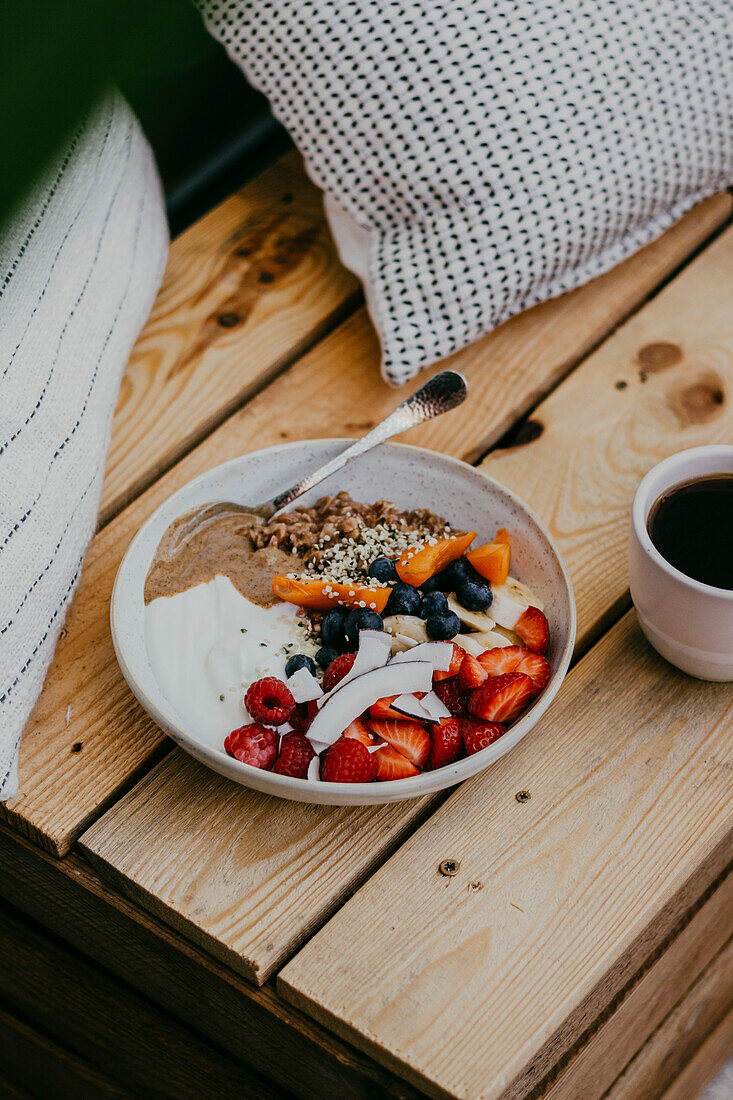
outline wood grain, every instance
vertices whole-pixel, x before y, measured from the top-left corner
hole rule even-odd
[[[112,974],[139,991],[232,1056],[304,1100],[375,1100],[376,1096],[404,1100],[417,1100],[417,1092],[282,1000],[270,985],[257,988],[116,892],[75,852],[60,861],[0,824],[0,896]]]
[[[578,643],[581,653],[627,599],[627,546],[631,504],[638,481],[657,461],[677,451],[703,444],[730,441],[733,436],[733,325],[729,289],[733,275],[733,229],[728,229],[642,310],[632,317],[533,412],[525,443],[492,453],[480,467],[524,498],[542,516],[555,534],[572,577],[578,606]]]
[[[183,233],[172,243],[164,279],[149,319],[134,348],[122,380],[113,424],[101,504],[101,523],[117,513],[130,499],[201,439],[232,410],[314,342],[357,300],[357,280],[340,265],[324,216],[320,191],[308,180],[297,153],[289,153]]]
[[[255,1100],[281,1100],[282,1092],[192,1033],[147,1000],[67,948],[45,936],[3,905],[0,909],[0,994],[3,999],[58,1041],[76,1050],[83,1050],[88,1061],[111,1072],[131,1090],[141,1095],[202,1100],[235,1096]]]
[[[395,848],[408,829],[420,822],[433,803],[428,798],[379,807],[342,808],[287,802],[238,787],[179,752],[173,753],[80,838],[80,849],[123,891],[251,980],[261,985]]]
[[[730,1059],[733,1048],[733,1011],[729,1011],[714,1030],[704,1041],[670,1087],[664,1093],[663,1100],[701,1100],[702,1091]]]
[[[82,577],[42,693],[26,728],[20,754],[20,795],[0,807],[0,815],[53,852],[63,855],[90,821],[141,773],[164,743],[161,732],[145,716],[124,683],[115,661],[108,625],[109,602],[115,571],[135,530],[162,500],[191,477],[238,454],[290,439],[361,433],[394,406],[401,396],[379,379],[377,343],[363,313],[358,313],[245,406],[98,534],[87,553]],[[717,196],[696,208],[655,243],[591,285],[521,315],[452,360],[469,378],[473,392],[469,404],[410,433],[409,440],[466,458],[480,453],[503,432],[508,419],[518,414],[638,303],[729,215],[731,197]],[[67,707],[71,706],[71,721],[66,723]]]
[[[553,1066],[550,1082],[541,1091],[543,1100],[581,1100],[603,1096],[640,1050],[645,1040],[649,1038],[683,999],[702,973],[733,935],[733,873],[729,873],[671,940],[659,957],[655,955],[643,964],[640,972],[625,991],[607,1018],[591,1026],[592,1032],[572,1058],[559,1072]]]
[[[28,1090],[27,1096],[52,1097],[56,1100],[122,1100],[133,1095],[121,1086],[106,1078],[79,1056],[56,1043],[24,1022],[0,1008],[0,1062],[2,1077],[0,1081],[0,1095],[7,1099],[6,1082],[11,1080],[16,1088]]]
[[[733,941],[731,941],[712,962],[683,1000],[667,1018],[608,1092],[608,1100],[657,1100],[664,1092],[666,1100],[669,1090],[679,1096],[695,1100],[696,1093],[684,1091],[684,1071],[687,1064],[702,1046],[701,1055],[704,1051],[705,1040],[717,1026],[723,1024],[733,1005]],[[675,1080],[681,1073],[683,1079],[675,1088]],[[698,1064],[695,1075],[699,1075],[702,1067]],[[730,1022],[726,1030],[730,1040]],[[729,1057],[733,1047],[728,1046]],[[712,1065],[709,1075],[716,1069]]]
[[[431,1095],[470,1098],[519,1097],[531,1090],[627,983],[691,905],[730,862],[733,851],[733,747],[729,733],[733,712],[733,686],[701,684],[675,673],[646,645],[630,612],[576,666],[554,706],[529,736],[490,770],[461,786],[279,974],[278,988],[284,996]],[[445,880],[437,869],[446,857],[460,861],[460,874]],[[518,790],[530,791],[531,800],[521,805],[514,796]],[[337,949],[346,936],[351,946],[347,953]]]

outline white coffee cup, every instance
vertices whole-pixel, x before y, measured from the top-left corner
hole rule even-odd
[[[649,512],[661,495],[675,486],[693,479],[714,474],[733,474],[733,445],[710,445],[687,450],[671,456],[652,468],[640,482],[633,500],[629,555],[629,573],[631,593],[642,630],[659,654],[683,671],[697,678],[714,681],[733,681],[733,591],[705,584],[687,576],[666,561],[651,541],[647,528]]]

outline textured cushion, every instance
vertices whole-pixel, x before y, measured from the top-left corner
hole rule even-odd
[[[369,306],[382,339],[386,375],[403,383],[425,365],[462,347],[521,309],[589,280],[652,239],[696,201],[733,180],[733,7],[728,0],[450,0],[198,0],[207,24],[254,84],[264,91],[305,157],[309,172],[328,195],[327,210],[346,260],[365,281]]]
[[[16,745],[44,678],[95,525],[111,422],[121,373],[155,296],[167,255],[167,226],[162,195],[151,152],[130,109],[121,97],[112,93],[91,114],[0,239],[0,735],[0,799],[14,794]]]

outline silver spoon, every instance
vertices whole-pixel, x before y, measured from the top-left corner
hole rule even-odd
[[[269,519],[307,491],[340,469],[350,461],[392,437],[455,408],[465,400],[468,392],[467,382],[460,373],[445,369],[434,376],[418,390],[407,398],[391,413],[364,436],[346,448],[333,459],[289,488],[250,510]]]

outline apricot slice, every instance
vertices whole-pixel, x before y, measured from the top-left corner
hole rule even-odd
[[[475,537],[476,532],[469,532],[464,535],[441,539],[409,548],[403,552],[396,564],[396,569],[400,580],[417,588],[434,575],[446,568],[449,563],[463,554]]]
[[[362,607],[382,613],[392,590],[388,587],[374,588],[352,584],[323,580],[290,577],[277,574],[273,578],[272,587],[273,593],[282,600],[306,608],[316,610],[326,610],[337,605],[344,605],[352,607]]]
[[[511,554],[510,537],[506,529],[501,528],[491,542],[475,548],[466,553],[466,558],[479,574],[492,584],[497,585],[505,584],[509,574]]]

